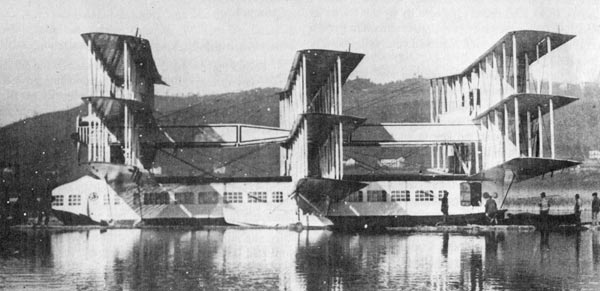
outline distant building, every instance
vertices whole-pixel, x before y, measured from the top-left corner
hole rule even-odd
[[[154,168],[150,169],[150,172],[156,175],[162,175],[162,167],[158,166],[156,167],[152,167]]]
[[[344,166],[346,166],[351,167],[356,166],[356,161],[354,159],[350,158],[351,159],[346,160],[343,162]]]
[[[225,174],[226,172],[226,167],[224,166],[220,167],[215,167],[213,168],[213,172],[216,174]]]
[[[403,168],[405,165],[405,158],[401,157],[400,157],[396,159],[381,159],[378,161],[378,165],[381,167],[394,168]]]
[[[600,160],[600,151],[598,150],[592,150],[590,151],[589,152],[589,159],[591,159]]]

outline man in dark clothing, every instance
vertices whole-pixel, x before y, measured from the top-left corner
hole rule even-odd
[[[443,198],[442,196],[441,203],[441,212],[443,213],[444,217],[444,224],[447,224],[448,220],[448,192],[444,191]]]
[[[51,198],[45,195],[41,197],[37,197],[38,215],[37,225],[42,225],[42,221],[46,227],[47,226],[49,221],[50,215],[51,210],[52,210],[51,202]]]
[[[543,192],[539,195],[541,196],[541,200],[539,204],[540,210],[540,215],[541,227],[545,230],[547,230],[549,226],[548,223],[548,216],[549,212],[550,204],[547,198],[546,199],[546,194],[547,193]]]
[[[497,215],[497,205],[494,199],[496,196],[497,198],[497,193],[494,193],[494,196],[489,196],[488,192],[484,193],[484,198],[485,196],[489,197],[486,202],[485,207],[486,216],[487,216],[489,223],[494,225],[497,224],[496,213]]]

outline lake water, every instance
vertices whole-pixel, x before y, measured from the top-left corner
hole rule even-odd
[[[440,234],[349,234],[315,230],[296,232],[288,230],[229,229],[223,230],[188,230],[112,229],[103,231],[96,230],[63,232],[42,230],[14,231],[0,240],[0,289],[15,290],[405,290],[528,290],[532,289],[581,290],[600,290],[600,234],[590,230],[572,234],[552,233],[546,238],[538,232],[498,232],[479,235]]]

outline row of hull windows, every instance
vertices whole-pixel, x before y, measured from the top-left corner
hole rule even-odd
[[[412,197],[417,201],[441,201],[444,195],[449,192],[445,190],[439,190],[436,198],[433,190],[416,190],[413,196],[410,191],[406,190],[394,190],[389,193],[384,190],[368,190],[366,193],[366,201],[364,199],[364,191],[358,191],[353,193],[346,198],[347,202],[410,202]],[[283,192],[278,191],[274,192],[268,197],[267,192],[259,191],[249,192],[245,195],[241,192],[224,192],[223,199],[223,203],[266,203],[270,202],[275,203],[283,203]],[[218,192],[183,192],[174,194],[174,203],[181,204],[217,204],[220,200],[220,196]],[[479,206],[481,202],[481,194],[479,189],[470,189],[468,185],[465,185],[467,189],[461,185],[461,205],[466,206]],[[158,193],[144,193],[144,205],[167,204],[171,204],[171,199],[168,192],[160,192]],[[67,195],[67,206],[73,206],[81,205],[81,195],[75,194]],[[64,195],[53,195],[52,206],[64,206]],[[109,195],[103,195],[104,205],[110,205],[111,201]],[[93,200],[98,199],[98,195],[94,192],[88,196],[88,200]],[[116,205],[120,204],[121,197],[113,197],[112,203]]]
[[[252,203],[265,203],[269,202],[276,203],[283,203],[283,192],[278,191],[272,192],[269,199],[267,192],[258,192],[248,192],[246,196],[241,192],[224,192],[223,199],[223,203],[241,203],[245,202]],[[181,193],[174,193],[174,203],[181,204],[216,204],[220,202],[220,196],[218,192],[200,192],[196,193],[190,192],[183,192]],[[158,193],[144,193],[143,203],[146,205],[165,204],[171,204],[171,199],[168,192],[160,192]],[[73,206],[81,205],[81,195],[77,194],[67,195],[67,206]],[[107,195],[103,195],[103,204],[108,205],[113,204],[117,205],[121,203],[119,197],[110,197]],[[51,206],[63,206],[65,201],[65,195],[53,195],[54,199]],[[93,200],[98,199],[98,194],[92,192],[87,198]]]
[[[171,204],[171,202],[178,204],[215,204],[219,202],[219,193],[214,191],[208,192],[200,192],[196,193],[190,192],[182,192],[174,193],[174,199],[173,202],[168,192],[150,193],[143,193],[143,203],[146,205]]]
[[[171,201],[171,197],[168,192],[160,192],[158,193],[144,193],[143,204],[148,205],[169,204],[173,203],[178,204],[218,204],[221,200],[218,192],[201,192],[195,193],[191,192],[173,193],[174,201]],[[259,191],[254,192],[248,192],[245,196],[243,192],[224,192],[223,197],[223,203],[266,203],[270,202],[275,203],[283,203],[283,192],[278,191],[274,192],[269,196],[267,192]]]
[[[67,196],[67,206],[76,206],[81,205],[82,198],[80,194],[71,194]],[[106,205],[112,204],[116,205],[120,204],[120,197],[109,197],[109,195],[103,195],[103,204]],[[53,195],[53,200],[51,204],[53,206],[64,206],[64,200],[65,195]],[[98,199],[98,194],[94,192],[88,195],[88,200],[94,200]]]
[[[246,196],[246,202],[251,203],[265,203],[269,202],[276,203],[283,203],[283,192],[272,192],[270,202],[268,199],[267,192],[262,192],[256,191],[258,192],[248,192]],[[242,192],[224,192],[224,203],[244,203],[244,196]]]
[[[67,205],[72,206],[82,205],[81,204],[81,195],[76,194],[72,194],[67,196]],[[52,206],[63,206],[64,204],[64,195],[53,195],[53,200],[51,203]]]
[[[416,190],[413,194],[408,190],[394,190],[389,193],[384,190],[366,190],[366,199],[363,191],[358,191],[351,194],[346,198],[346,202],[410,202],[412,196],[415,201],[441,201],[444,195],[450,193],[445,190],[438,190],[436,199],[434,190]],[[172,201],[168,192],[150,193],[144,193],[143,198],[144,205],[161,204],[171,204],[171,202],[179,204],[216,204],[220,202],[220,197],[219,193],[215,191],[209,192],[184,192],[174,193],[174,201]],[[223,203],[266,203],[270,202],[275,203],[283,203],[283,192],[279,191],[271,192],[270,197],[265,191],[255,191],[249,192],[245,195],[241,192],[224,192],[223,199]],[[465,183],[460,184],[461,191],[460,192],[461,205],[466,206],[479,206],[481,203],[481,185],[478,183]],[[67,195],[67,205],[72,206],[81,205],[81,195],[77,194]],[[65,195],[53,195],[52,206],[64,206]],[[102,195],[104,204],[108,205],[112,203],[109,195]],[[87,196],[89,200],[93,200],[98,199],[98,194],[94,192]],[[116,205],[120,204],[121,197],[114,196],[112,202]]]
[[[411,195],[411,191],[405,190],[394,190],[389,193],[384,190],[367,190],[366,193],[366,201],[364,197],[365,192],[361,191],[354,192],[346,198],[346,202],[407,202],[411,201],[411,197],[416,201],[435,201],[433,200],[441,201],[445,193],[449,192],[445,190],[439,190],[436,197],[433,190],[418,190],[413,193],[415,195]]]
[[[54,200],[52,202],[52,206],[62,206],[64,203],[64,196],[62,195],[57,195],[52,197],[54,197]]]
[[[417,190],[412,193],[408,190],[394,190],[389,193],[384,190],[367,190],[365,198],[364,191],[357,191],[348,196],[345,201],[350,202],[408,202],[414,199],[413,201],[441,201],[445,194],[451,196],[447,190],[441,190],[437,191],[437,195],[433,190]],[[482,206],[482,187],[480,182],[462,182],[460,185],[460,202],[461,206]]]
[[[104,195],[104,205],[108,205],[112,204],[116,205],[120,204],[120,198],[115,196],[116,197],[111,197],[108,195]]]
[[[412,196],[415,201],[441,201],[443,197],[449,191],[443,190],[439,190],[436,198],[433,190],[416,190],[413,196],[409,190],[394,190],[389,193],[384,190],[368,190],[366,193],[366,200],[364,200],[364,192],[360,191],[354,192],[346,198],[346,202],[410,202]],[[283,203],[283,192],[278,191],[274,192],[268,197],[267,192],[259,191],[249,192],[245,195],[241,192],[224,192],[223,199],[223,203],[266,203],[270,202],[275,203]],[[174,203],[181,204],[216,204],[220,202],[220,196],[218,192],[183,192],[174,194]],[[144,193],[144,205],[165,204],[171,204],[171,199],[168,192],[160,192],[158,193]],[[479,206],[481,199],[480,191],[473,191],[461,189],[461,205],[465,206],[469,205],[474,206]],[[72,206],[81,205],[81,195],[75,194],[67,195],[67,205]],[[64,206],[64,195],[55,195],[51,206]],[[109,195],[103,195],[104,205],[110,205],[111,201]],[[93,200],[98,199],[98,194],[92,192],[87,198]],[[113,197],[112,203],[116,205],[120,204],[121,197]]]
[[[71,206],[77,205],[81,205],[81,195],[68,195],[68,205]]]
[[[81,195],[73,194],[67,196],[67,205],[72,206],[82,205],[81,204]],[[64,204],[64,195],[53,195],[53,200],[51,203],[52,206],[63,206]]]

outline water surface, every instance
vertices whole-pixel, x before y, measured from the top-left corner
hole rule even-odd
[[[600,290],[600,237],[597,231],[586,231],[579,233],[552,233],[546,237],[537,232],[499,232],[480,235],[438,234],[349,234],[315,230],[298,232],[286,230],[229,229],[225,230],[164,230],[113,229],[66,232],[41,230],[33,231],[14,231],[0,240],[0,289],[15,290],[282,290],[528,290],[533,289],[578,290]]]

